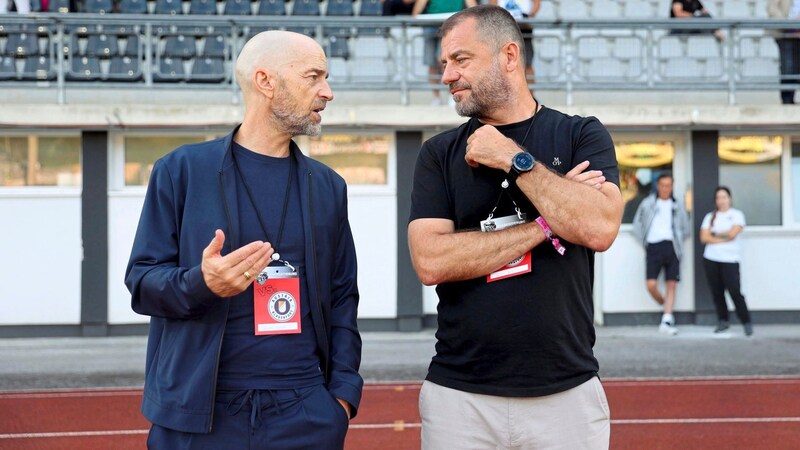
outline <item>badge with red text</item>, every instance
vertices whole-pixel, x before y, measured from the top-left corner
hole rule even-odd
[[[280,272],[269,274],[262,284],[260,281],[254,283],[254,301],[255,335],[296,334],[301,333],[300,287],[299,278],[296,272]]]
[[[510,262],[499,270],[489,274],[487,277],[487,282],[491,282],[496,281],[531,272],[531,252],[529,251],[522,256]]]

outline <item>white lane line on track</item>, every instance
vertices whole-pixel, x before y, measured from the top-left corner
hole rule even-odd
[[[7,399],[24,399],[47,398],[71,398],[94,397],[115,397],[142,396],[142,390],[137,390],[135,391],[109,391],[105,392],[87,391],[61,392],[39,392],[17,393],[7,393],[9,394],[0,393],[0,400]]]
[[[617,387],[642,386],[698,386],[721,385],[749,385],[753,386],[760,385],[800,385],[800,379],[704,379],[683,380],[679,379],[673,380],[650,380],[645,379],[641,380],[603,380],[603,385]]]
[[[642,425],[665,424],[702,424],[725,423],[789,423],[800,422],[800,417],[763,417],[761,418],[685,418],[663,419],[617,419],[611,421],[612,425]],[[149,433],[147,429],[139,430],[120,430],[98,431],[64,432],[25,433],[9,434],[0,434],[0,439],[27,439],[50,438],[75,437],[115,436],[128,435],[143,435]],[[420,428],[421,423],[387,423],[383,424],[350,424],[350,430],[387,429],[398,430]]]

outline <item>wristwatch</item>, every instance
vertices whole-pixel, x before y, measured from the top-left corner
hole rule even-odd
[[[510,170],[508,174],[511,179],[514,180],[523,173],[531,171],[536,163],[535,158],[529,152],[521,151],[513,156]]]

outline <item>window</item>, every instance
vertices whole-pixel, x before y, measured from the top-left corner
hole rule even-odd
[[[731,188],[734,207],[743,211],[748,225],[781,225],[781,187],[780,158],[782,153],[783,139],[779,136],[736,136],[734,137],[720,137],[718,147],[720,164],[719,175],[720,184]]]
[[[81,186],[80,141],[79,137],[29,135],[25,136],[8,136],[0,136],[0,186],[12,187],[17,186],[51,186],[74,187]]]
[[[126,136],[124,140],[125,156],[125,186],[147,186],[155,161],[171,151],[184,144],[201,142],[206,140],[206,136],[183,136],[179,137],[173,136]]]
[[[620,175],[620,187],[625,204],[622,221],[624,223],[631,223],[638,207],[642,200],[653,191],[654,187],[653,181],[664,171],[671,171],[675,153],[675,147],[673,142],[667,141],[663,142],[615,142]]]
[[[358,184],[387,185],[388,157],[391,141],[391,136],[382,134],[359,135],[355,134],[327,134],[309,139],[308,153],[311,157],[318,160],[332,168],[344,178],[349,185]]]

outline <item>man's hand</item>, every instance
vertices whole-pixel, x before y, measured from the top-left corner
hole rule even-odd
[[[582,183],[595,188],[599,190],[605,181],[606,180],[601,171],[597,170],[591,170],[583,171],[590,165],[589,161],[583,161],[565,174],[566,178]]]
[[[211,291],[217,295],[224,298],[233,296],[242,292],[248,287],[259,273],[269,264],[270,258],[274,251],[270,243],[255,241],[224,256],[220,253],[225,240],[225,234],[218,229],[210,243],[203,251],[201,269],[204,280]]]
[[[474,168],[483,165],[492,168],[499,169],[507,173],[510,169],[511,165],[511,161],[514,155],[524,150],[516,144],[513,140],[502,135],[494,126],[488,125],[484,125],[478,129],[468,138],[467,142],[465,159],[468,165]]]
[[[339,402],[344,409],[348,418],[348,421],[351,416],[350,406],[348,402],[342,399],[337,398],[336,400]]]

